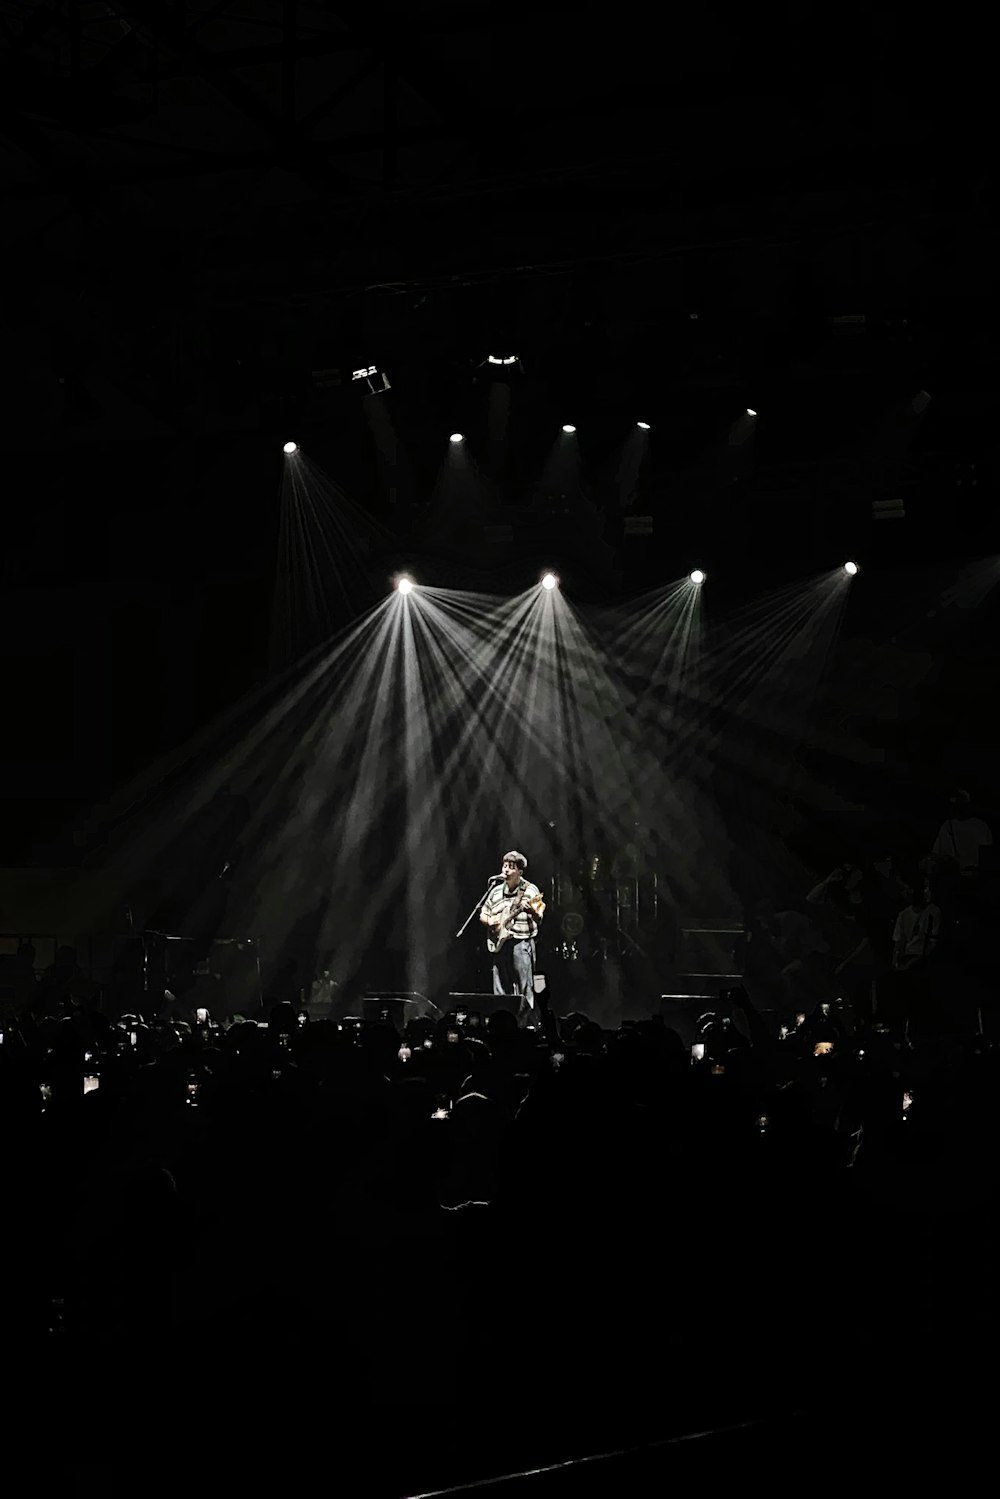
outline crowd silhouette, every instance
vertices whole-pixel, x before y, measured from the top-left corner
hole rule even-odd
[[[0,1075],[7,1205],[6,1341],[31,1367],[82,1366],[126,1401],[130,1380],[190,1409],[241,1412],[258,1400],[289,1418],[317,1401],[343,1450],[370,1454],[372,1488],[443,1421],[471,1433],[489,1412],[497,1468],[507,1433],[557,1424],[576,1452],[649,1422],[797,1408],[807,1387],[857,1400],[901,1358],[934,1364],[958,1349],[954,1297],[973,1285],[979,1325],[995,1326],[995,1294],[987,1254],[997,1197],[995,876],[958,867],[939,852],[913,870],[918,886],[881,853],[866,867],[840,864],[791,914],[759,906],[749,918],[741,985],[681,1017],[662,1007],[609,1031],[569,1004],[526,1030],[508,1009],[394,1021],[272,1002],[259,1014],[221,1016],[173,1002],[145,1014],[112,1014],[71,947],[39,974],[27,943],[4,966]],[[392,1410],[410,1434],[394,1457],[376,1434]],[[263,1451],[256,1437],[243,1455],[250,1469]]]

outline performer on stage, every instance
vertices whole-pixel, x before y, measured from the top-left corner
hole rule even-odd
[[[534,990],[535,942],[545,907],[539,888],[524,878],[527,858],[515,849],[503,855],[502,874],[491,887],[480,912],[480,922],[489,929],[487,947],[492,956],[493,991],[496,996],[508,995],[519,999],[518,1019],[521,1025],[535,1023],[537,1018],[536,997]]]

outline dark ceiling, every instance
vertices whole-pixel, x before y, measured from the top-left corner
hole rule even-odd
[[[180,630],[174,614],[156,615],[149,577],[158,567],[180,601],[201,553],[224,556],[226,578],[254,581],[251,603],[222,597],[217,611],[231,633],[215,651],[232,665],[270,580],[274,501],[282,463],[271,436],[302,435],[345,489],[367,504],[378,475],[349,371],[375,360],[388,369],[401,448],[428,444],[427,473],[485,355],[516,351],[545,443],[568,406],[603,459],[640,416],[654,423],[654,484],[669,473],[671,500],[696,509],[738,470],[749,504],[734,546],[779,532],[786,511],[815,529],[887,495],[902,495],[932,554],[947,531],[953,551],[996,551],[997,209],[989,48],[950,14],[927,24],[894,5],[604,6],[466,0],[435,4],[298,4],[266,0],[93,4],[72,0],[0,0],[0,244],[7,294],[0,304],[0,436],[8,485],[38,502],[22,509],[23,568],[6,532],[8,583],[34,566],[55,586],[83,575],[133,578],[149,639],[130,615],[122,627],[134,652],[115,679],[130,682]],[[136,732],[135,761],[215,709],[183,698],[197,663],[217,691],[215,658],[193,626],[188,656],[177,647],[176,700],[155,683],[138,696],[170,723]],[[86,665],[108,656],[96,613],[86,640],[71,602],[65,632]],[[108,465],[103,449],[145,440],[164,461]],[[90,779],[67,769],[62,796],[81,796],[109,773],[98,744]],[[762,413],[753,443],[727,443],[734,416],[747,404]],[[89,527],[82,506],[103,488],[109,520]],[[229,558],[252,532],[260,557]],[[923,389],[933,398],[918,416],[911,401]],[[23,621],[25,603],[12,595],[11,620]]]
[[[601,356],[645,391],[746,383],[797,392],[805,379],[869,379],[867,338],[829,348],[829,316],[866,314],[868,329],[900,335],[887,381],[884,352],[875,354],[875,397],[904,395],[930,364],[940,400],[973,360],[977,387],[992,377],[996,219],[986,111],[965,39],[900,25],[897,7],[840,6],[820,21],[809,6],[592,7],[547,3],[319,4],[258,1],[102,4],[0,0],[0,186],[3,252],[20,294],[8,304],[6,378],[13,442],[36,438],[40,410],[86,376],[107,419],[81,439],[237,428],[260,418],[230,398],[235,371],[286,395],[316,368],[346,369],[354,359],[474,365],[494,340],[515,339],[537,367],[579,369],[581,351]],[[695,311],[702,320],[696,347],[684,322]]]

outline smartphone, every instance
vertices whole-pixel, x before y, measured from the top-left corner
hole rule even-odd
[[[44,1104],[45,1103],[51,1100],[52,1092],[51,1086],[46,1083],[42,1083],[39,1085],[41,1098]]]
[[[692,1063],[700,1062],[704,1060],[705,1056],[705,1043],[701,1042],[692,1044],[691,1051],[691,1057]]]
[[[100,1083],[99,1075],[94,1073],[84,1075],[83,1081],[83,1091],[84,1095],[99,1089]]]
[[[832,1054],[834,1047],[833,1041],[819,1041],[814,1045],[813,1054],[815,1058]]]
[[[424,1042],[423,1045],[425,1049],[431,1049],[433,1046],[433,1038],[428,1037]]]
[[[137,1047],[138,1041],[138,1031],[133,1029],[130,1033],[130,1041],[133,1048]]]
[[[277,1081],[281,1079],[282,1075],[281,1069],[273,1069],[271,1074],[272,1080]]]
[[[450,1118],[451,1108],[451,1101],[445,1096],[438,1095],[436,1103],[436,1106],[431,1115],[432,1120],[444,1120]]]
[[[468,1021],[468,1014],[464,1010],[460,1010],[455,1013],[455,1020],[457,1025],[461,1027],[466,1025]]]
[[[288,1050],[290,1049],[290,1037],[287,1032],[280,1033],[278,1038],[279,1044],[283,1049]]]
[[[912,1105],[913,1095],[911,1091],[904,1091],[903,1096],[902,1108],[903,1114],[903,1120],[907,1119],[909,1111]]]
[[[770,1126],[770,1120],[768,1114],[760,1114],[757,1118],[757,1128],[760,1133],[766,1133]]]
[[[450,1043],[458,1043],[460,1039],[460,1032],[457,1030],[449,1030],[447,1033],[447,1041]]]
[[[191,1079],[187,1085],[187,1103],[191,1106],[197,1106],[197,1102],[201,1084],[196,1080]]]
[[[408,1044],[403,1043],[398,1050],[398,1060],[403,1063],[407,1062],[411,1059],[412,1051]]]
[[[306,1026],[308,1019],[307,1012],[303,1011],[298,1014],[298,1024],[300,1028],[304,1028]]]
[[[203,1007],[196,1008],[196,1024],[199,1026],[207,1026],[209,1023],[209,1012],[207,1008]]]
[[[714,1063],[711,1068],[711,1074],[717,1076],[724,1075],[725,1069],[724,1064]]]
[[[554,1071],[558,1071],[565,1060],[565,1054],[561,1052],[552,1052],[550,1058],[551,1064]]]

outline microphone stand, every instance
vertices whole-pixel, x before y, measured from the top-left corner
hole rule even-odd
[[[468,926],[481,909],[486,899],[494,885],[500,882],[503,876],[491,877],[491,878],[483,895],[477,900],[469,914],[456,934],[456,939],[461,937]]]

